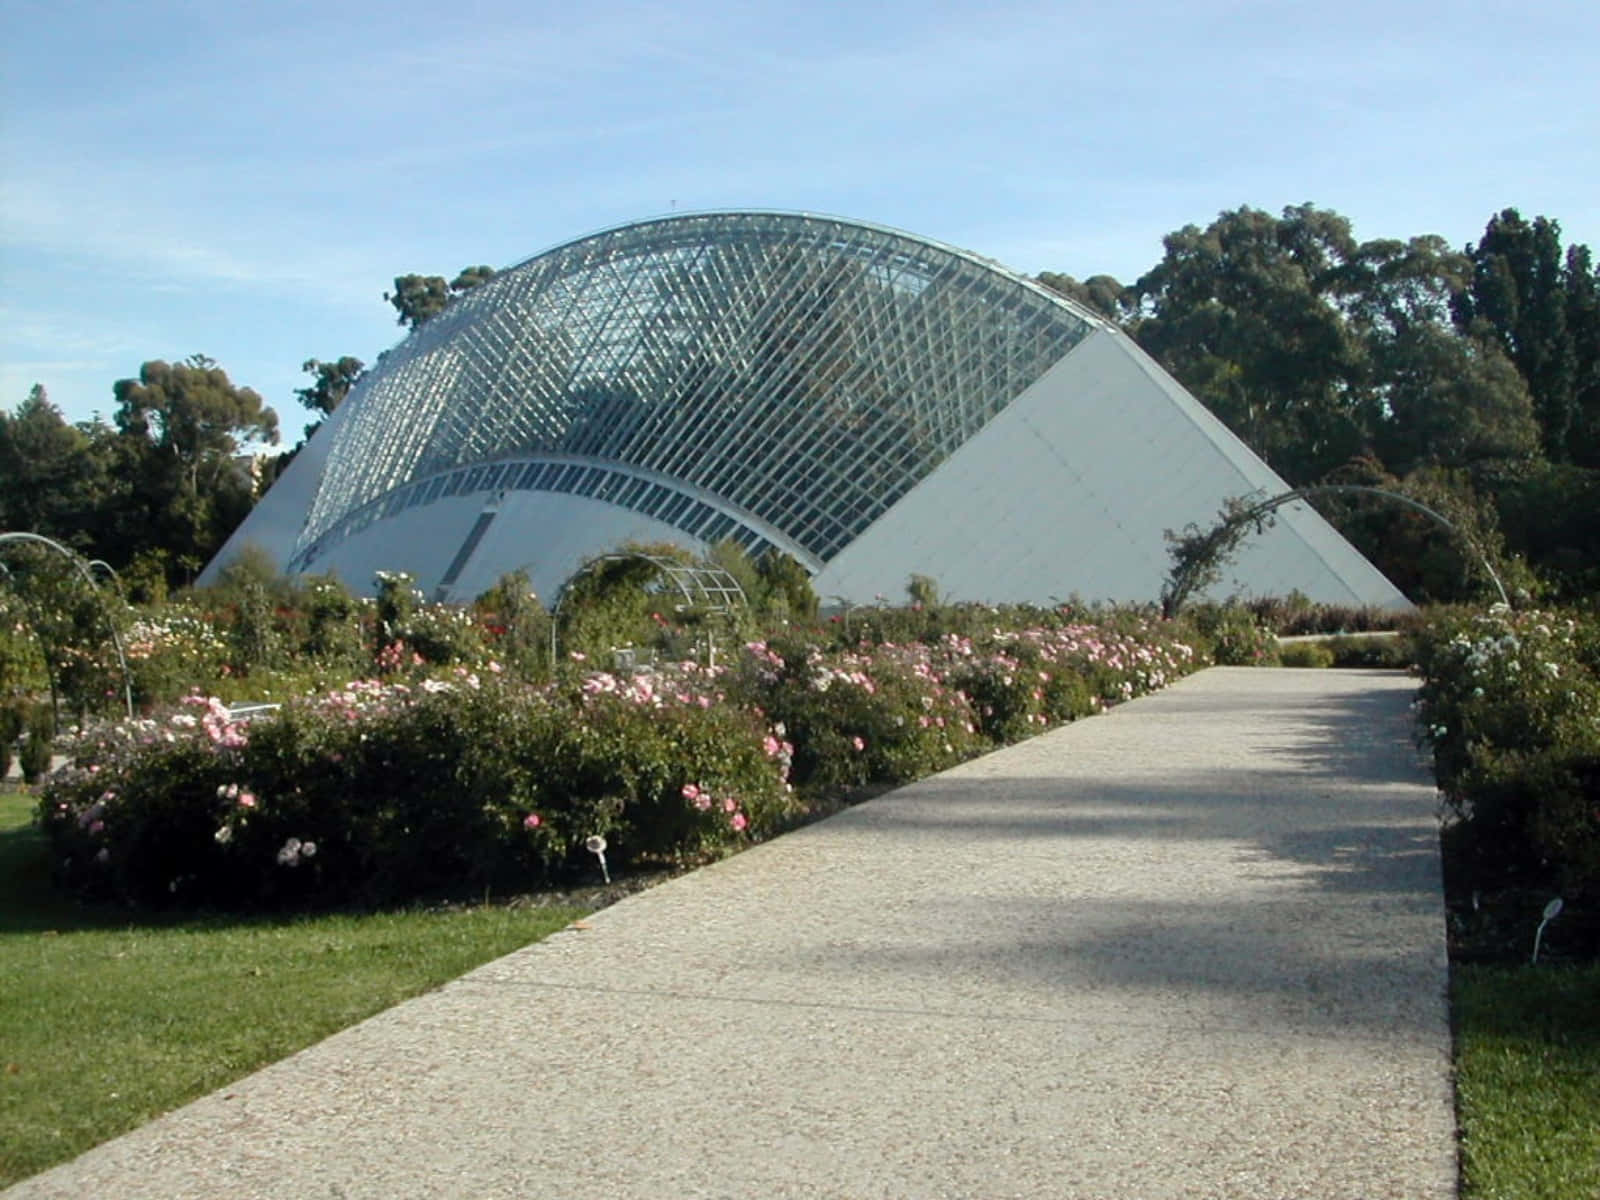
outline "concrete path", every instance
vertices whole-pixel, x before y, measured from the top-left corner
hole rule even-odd
[[[1409,739],[1410,681],[1393,673],[1213,669],[1168,690],[917,784],[647,893],[381,1015],[6,1193],[21,1197],[1030,1197],[1147,1200],[1169,1197],[1443,1200],[1456,1194],[1445,950],[1432,788]]]

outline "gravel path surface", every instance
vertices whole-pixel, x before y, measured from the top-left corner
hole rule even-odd
[[[1165,691],[929,779],[617,904],[572,928],[404,1004],[7,1192],[6,1197],[784,1197],[1315,1198],[1454,1198],[1456,1174],[1444,940],[1433,788],[1409,737],[1411,682],[1399,673],[1212,669]]]

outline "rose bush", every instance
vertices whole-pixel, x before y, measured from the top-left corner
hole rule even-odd
[[[174,711],[111,727],[78,745],[74,765],[51,779],[39,810],[63,882],[81,893],[144,905],[287,908],[390,903],[428,894],[536,889],[593,869],[584,840],[603,836],[612,865],[699,860],[780,831],[799,818],[802,794],[914,779],[1004,743],[1162,686],[1194,668],[1198,657],[1174,625],[1124,613],[1091,622],[1062,613],[1010,628],[991,610],[989,628],[831,649],[822,631],[751,641],[721,667],[676,661],[635,675],[592,670],[579,652],[549,685],[515,679],[496,662],[440,668],[395,636],[376,655],[380,676],[324,688],[247,723],[233,720],[221,700],[196,694]],[[397,584],[398,601],[380,617],[388,634],[417,634],[415,597]]]
[[[585,863],[581,842],[597,832],[607,837],[617,863],[698,856],[768,834],[788,820],[795,806],[780,756],[769,752],[770,732],[751,714],[726,706],[703,707],[664,696],[534,688],[463,669],[416,685],[370,680],[290,703],[277,713],[248,723],[231,722],[219,701],[201,697],[166,718],[123,723],[79,750],[77,764],[53,777],[41,795],[40,813],[63,883],[83,894],[141,904],[254,908],[388,903],[434,892],[504,887],[526,890],[561,880]]]
[[[1593,616],[1536,611],[1516,613],[1498,607],[1487,613],[1445,612],[1414,637],[1414,652],[1423,682],[1417,703],[1421,733],[1433,752],[1437,780],[1454,819],[1451,834],[1485,880],[1555,879],[1572,888],[1600,886],[1600,622]]]

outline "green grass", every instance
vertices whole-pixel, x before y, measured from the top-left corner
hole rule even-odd
[[[549,934],[581,913],[577,908],[482,907],[279,920],[213,919],[134,923],[126,912],[84,909],[50,889],[44,841],[30,826],[32,798],[0,785],[0,1052],[0,1188],[15,1182],[484,962]]]
[[[1462,1134],[1463,1199],[1470,1200],[1596,1200],[1600,1197],[1600,963],[1580,966],[1457,966],[1452,987],[1457,1033],[1457,1092]]]

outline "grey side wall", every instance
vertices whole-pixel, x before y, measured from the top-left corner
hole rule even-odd
[[[1257,492],[1274,496],[1289,487],[1124,335],[1102,328],[1077,347],[830,563],[814,582],[819,594],[863,601],[879,594],[900,600],[912,572],[933,576],[947,595],[967,600],[1044,602],[1076,593],[1086,600],[1150,601],[1156,599],[1170,566],[1164,530],[1212,523],[1225,498]],[[1406,598],[1314,512],[1298,505],[1282,513],[1276,527],[1248,544],[1218,591],[1260,595],[1285,594],[1294,588],[1321,602],[1407,607]]]

